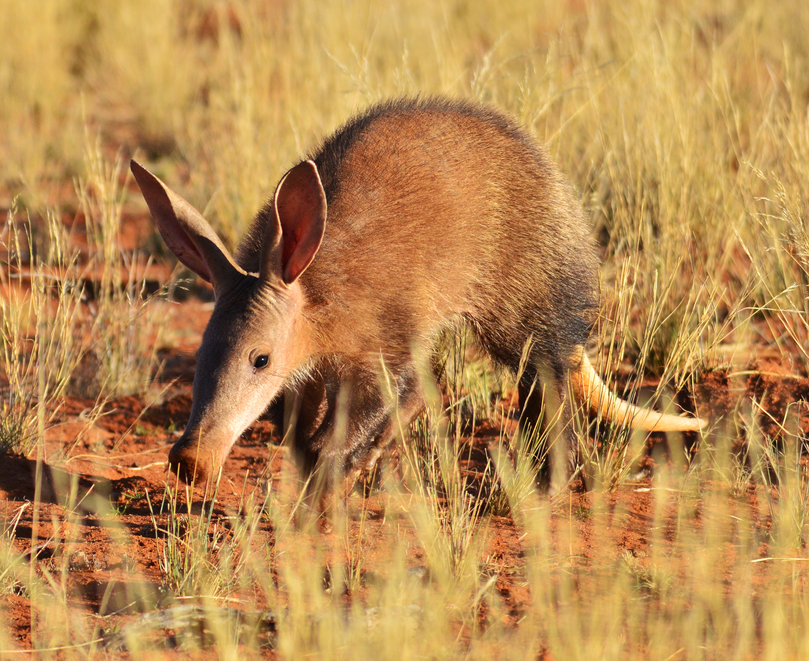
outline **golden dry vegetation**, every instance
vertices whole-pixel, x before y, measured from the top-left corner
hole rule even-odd
[[[801,2],[752,0],[509,0],[342,0],[2,0],[0,7],[0,319],[0,493],[0,620],[0,658],[22,658],[28,649],[48,658],[165,656],[389,659],[809,659],[809,483],[806,470],[809,384],[809,11]],[[663,408],[685,404],[712,423],[700,437],[648,439],[579,415],[577,431],[589,493],[537,494],[529,439],[518,440],[510,407],[514,378],[493,372],[460,337],[447,340],[445,376],[432,408],[402,433],[396,465],[367,497],[355,492],[324,534],[297,527],[295,473],[272,431],[252,431],[253,473],[233,469],[214,501],[188,508],[189,493],[171,485],[163,471],[126,463],[123,448],[162,452],[187,413],[188,383],[167,378],[167,356],[192,351],[199,332],[187,320],[206,311],[207,292],[178,268],[145,221],[148,215],[124,164],[134,155],[204,212],[231,248],[286,169],[355,112],[384,97],[443,94],[491,102],[516,116],[549,150],[579,192],[602,250],[602,314],[592,339],[598,369],[626,397],[644,396]],[[21,466],[31,470],[30,488],[18,485]],[[122,414],[122,428],[105,423]]]

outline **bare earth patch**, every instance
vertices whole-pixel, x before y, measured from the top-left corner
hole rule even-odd
[[[168,524],[165,497],[167,485],[182,490],[167,474],[167,451],[182,431],[190,411],[194,345],[211,307],[189,298],[171,318],[189,333],[182,350],[166,351],[157,387],[163,389],[155,402],[132,396],[109,400],[96,422],[88,428],[85,417],[95,402],[74,398],[66,399],[58,423],[48,430],[38,467],[36,457],[4,456],[0,470],[0,514],[15,551],[25,559],[21,569],[65,582],[68,608],[95,629],[95,645],[112,650],[126,650],[124,632],[133,627],[166,634],[158,646],[170,649],[182,642],[174,620],[162,623],[154,615],[197,602],[172,593],[160,563]],[[655,576],[649,555],[649,544],[664,544],[668,555],[680,553],[677,513],[679,500],[692,497],[696,529],[710,514],[712,484],[702,484],[698,494],[660,494],[656,480],[645,477],[629,481],[612,493],[570,491],[557,497],[550,521],[551,544],[576,580],[579,597],[598,590],[599,567],[621,562],[644,592],[653,593],[678,580],[677,575]],[[323,570],[326,590],[333,552],[358,567],[358,578],[345,593],[346,603],[362,603],[369,584],[384,579],[392,548],[405,540],[408,571],[419,580],[430,581],[425,553],[411,521],[393,506],[386,491],[372,488],[365,497],[359,489],[347,499],[345,531],[322,530],[308,539]],[[261,503],[269,490],[282,500],[296,497],[295,469],[272,424],[261,419],[244,434],[226,463],[209,521],[211,535],[230,535],[231,517],[243,517],[246,502]],[[758,401],[762,430],[775,437],[790,405],[807,399],[809,379],[797,377],[772,358],[753,362],[741,377],[730,377],[726,370],[703,374],[694,393],[699,406],[717,425],[740,402]],[[526,534],[510,515],[491,514],[482,519],[484,575],[491,575],[500,606],[494,610],[483,602],[477,610],[477,622],[458,622],[458,635],[464,640],[489,627],[493,616],[508,627],[520,627],[532,597],[524,560]],[[499,430],[488,421],[460,440],[469,493],[483,494],[491,477],[489,449]],[[2,596],[3,613],[16,649],[31,649],[31,622],[37,608],[19,584]],[[750,484],[733,504],[764,538],[771,521],[761,502],[763,487]],[[232,592],[233,607],[255,614],[268,606],[262,597]],[[273,648],[274,615],[268,610],[257,635],[265,650]],[[256,525],[257,540],[279,553],[270,521],[266,518]],[[644,462],[659,468],[662,455],[653,451],[661,439],[652,438]],[[754,576],[754,585],[767,580],[772,569],[761,562]],[[727,584],[733,580],[733,548],[727,548]],[[800,414],[801,429],[807,430],[807,416],[803,405]],[[361,562],[349,555],[352,548],[361,550]],[[768,544],[762,541],[759,555],[766,557]],[[194,508],[199,512],[201,492],[197,491]],[[199,621],[190,611],[188,627]],[[265,570],[275,571],[272,556]]]

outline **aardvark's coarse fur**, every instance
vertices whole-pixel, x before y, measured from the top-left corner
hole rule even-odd
[[[349,471],[371,462],[394,436],[393,411],[402,425],[414,417],[424,405],[419,386],[420,367],[442,329],[465,321],[494,361],[516,371],[526,345],[531,349],[520,387],[524,419],[536,418],[540,404],[532,385],[541,371],[562,409],[565,424],[571,413],[565,396],[569,378],[578,397],[614,420],[649,430],[698,430],[702,421],[642,411],[615,398],[597,376],[582,350],[598,309],[597,256],[581,208],[555,166],[529,135],[498,111],[472,103],[432,99],[394,101],[377,106],[345,125],[310,157],[285,174],[272,200],[258,214],[234,261],[201,214],[136,163],[131,166],[163,237],[181,261],[215,286],[216,303],[199,351],[192,412],[185,433],[171,450],[170,463],[187,479],[209,475],[221,465],[234,441],[283,389],[294,396],[294,448],[307,473],[322,465],[328,473]],[[347,415],[337,434],[338,408]]]

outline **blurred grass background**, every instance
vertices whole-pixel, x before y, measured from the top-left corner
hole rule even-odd
[[[128,334],[157,323],[160,302],[144,307],[134,276],[122,290],[121,271],[132,273],[137,255],[117,248],[113,239],[123,216],[144,212],[144,205],[126,180],[125,159],[135,155],[206,214],[231,248],[286,169],[357,111],[382,98],[404,94],[446,94],[490,102],[515,115],[549,150],[579,192],[601,246],[603,313],[594,337],[601,373],[612,383],[625,361],[680,390],[712,371],[749,373],[766,349],[791,376],[805,379],[809,365],[809,231],[806,208],[809,147],[809,10],[799,1],[727,0],[525,1],[313,0],[3,0],[0,4],[0,203],[7,220],[3,233],[3,444],[31,453],[62,396],[94,374],[93,396],[147,392],[155,358],[154,340]],[[283,657],[629,659],[799,659],[809,657],[806,532],[805,416],[799,401],[786,407],[777,444],[762,429],[757,400],[737,401],[706,437],[702,462],[658,473],[644,553],[609,555],[624,527],[634,525],[630,507],[611,501],[610,490],[637,487],[629,478],[637,443],[620,431],[602,429],[600,449],[583,441],[585,463],[597,486],[593,505],[565,512],[533,494],[528,450],[511,448],[510,462],[497,459],[500,510],[511,514],[525,552],[523,565],[503,567],[485,551],[486,508],[468,501],[466,478],[456,467],[461,447],[440,444],[459,434],[419,421],[411,447],[433,448],[409,460],[421,504],[405,499],[392,505],[391,526],[412,525],[425,550],[428,581],[414,581],[404,548],[394,545],[386,576],[346,607],[338,590],[323,592],[321,555],[295,550],[306,543],[284,508],[264,512],[279,539],[239,560],[245,578],[235,582],[199,528],[166,528],[165,584],[197,586],[189,591],[209,606],[247,584],[280,614],[274,647]],[[38,620],[43,650],[65,645],[77,656],[101,655],[92,626],[62,629],[56,616]],[[490,381],[476,369],[456,371],[463,384],[450,388],[479,419],[492,418]],[[203,612],[221,656],[233,656],[254,646],[222,609]],[[64,283],[80,278],[90,264],[106,273],[98,305],[88,312],[75,288],[54,288],[47,274],[58,266]],[[67,600],[65,583],[33,572],[17,578],[44,611]],[[530,592],[518,617],[498,598],[497,575],[511,572]],[[362,535],[346,523],[343,576],[349,586],[360,577]],[[0,584],[7,591],[20,561],[4,542]],[[98,230],[80,248],[73,244],[75,226],[84,222]],[[30,295],[10,274],[31,268]],[[598,549],[593,560],[576,550],[584,535]],[[262,568],[271,554],[279,566],[272,582]],[[160,253],[155,240],[136,251]],[[743,499],[756,484],[755,507]],[[186,569],[204,577],[182,582]],[[1,539],[13,538],[10,522]],[[0,649],[12,649],[4,633]]]
[[[748,340],[730,336],[743,307],[805,309],[806,231],[802,229],[807,140],[806,12],[799,3],[728,2],[459,2],[232,2],[199,0],[104,3],[77,0],[5,3],[0,25],[0,205],[9,208],[15,195],[27,210],[73,212],[80,206],[69,182],[86,176],[87,143],[99,137],[110,161],[117,151],[144,159],[207,214],[231,247],[284,171],[354,113],[376,100],[398,94],[447,94],[489,101],[514,114],[546,145],[579,190],[603,247],[605,300],[608,304],[620,270],[631,264],[633,298],[625,332],[636,355],[644,343],[657,372],[668,362],[681,386],[683,374],[698,365],[714,342]],[[806,363],[804,325],[792,324],[792,347]],[[651,323],[654,330],[647,342],[642,335]]]

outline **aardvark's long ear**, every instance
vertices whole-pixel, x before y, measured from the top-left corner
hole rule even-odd
[[[211,226],[199,212],[184,199],[169,188],[153,174],[132,159],[130,166],[160,233],[168,247],[181,262],[204,279],[212,283],[217,297],[244,271],[238,267]]]
[[[266,281],[280,277],[285,284],[292,284],[307,268],[317,253],[323,237],[327,212],[326,196],[314,161],[304,161],[287,172],[280,182],[275,192],[272,215],[265,230],[259,276]]]

